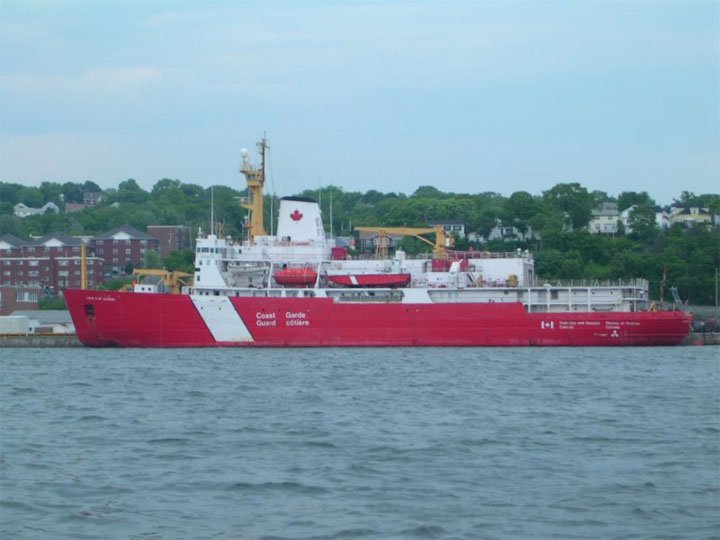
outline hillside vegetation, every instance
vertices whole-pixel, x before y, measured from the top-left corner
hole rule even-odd
[[[486,237],[499,221],[524,232],[532,229],[538,236],[531,240],[491,241],[474,247],[492,251],[530,250],[535,254],[537,274],[546,279],[616,278],[641,277],[651,280],[651,293],[657,299],[664,274],[668,286],[677,286],[683,298],[694,304],[715,304],[715,272],[720,265],[720,233],[717,226],[699,226],[688,228],[677,225],[663,231],[655,225],[654,202],[646,192],[623,192],[616,196],[601,192],[590,192],[578,183],[560,183],[538,196],[522,191],[506,197],[494,192],[471,194],[445,193],[432,186],[422,186],[411,195],[374,191],[350,192],[331,186],[298,194],[320,200],[327,230],[339,236],[350,235],[354,225],[426,227],[428,220],[454,219],[463,221],[467,231]],[[147,225],[188,225],[193,231],[209,229],[211,189],[173,179],[159,180],[149,192],[141,188],[134,179],[120,182],[117,188],[103,190],[103,200],[96,206],[72,213],[51,213],[19,219],[12,214],[16,203],[38,208],[50,201],[63,208],[63,203],[82,202],[84,191],[101,191],[95,183],[63,183],[43,182],[38,188],[0,181],[0,234],[9,233],[21,237],[58,232],[74,235],[92,235],[126,224],[144,231]],[[594,208],[606,201],[616,201],[621,210],[636,205],[630,217],[633,232],[612,237],[591,234],[586,228]],[[213,186],[215,220],[223,224],[224,234],[241,237],[247,212],[239,206],[237,199],[248,194],[225,186]],[[697,195],[683,191],[675,202],[706,207],[715,215],[720,214],[720,196],[716,194]],[[265,196],[266,223],[270,223],[270,212],[278,207],[277,199]],[[407,238],[402,245],[410,253],[425,249],[424,245]],[[458,239],[456,247],[461,250],[471,247],[467,239]]]

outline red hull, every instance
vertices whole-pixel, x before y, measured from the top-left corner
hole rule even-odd
[[[355,274],[353,275],[328,275],[327,277],[329,282],[348,287],[402,287],[408,285],[411,280],[411,274]]]
[[[337,303],[325,298],[194,297],[186,295],[153,294],[103,291],[67,290],[66,299],[80,342],[89,346],[151,347],[286,346],[624,346],[679,345],[689,332],[691,316],[682,312],[583,313],[528,314],[521,303],[439,303],[417,304],[391,303]]]

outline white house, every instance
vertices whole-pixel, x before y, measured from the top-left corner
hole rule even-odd
[[[41,215],[51,211],[59,214],[60,209],[56,204],[52,202],[48,202],[40,208],[35,208],[29,207],[22,203],[19,203],[14,206],[14,215],[18,217],[23,218],[33,215]]]
[[[516,240],[523,241],[540,238],[529,226],[527,231],[523,232],[519,229],[513,226],[504,225],[500,219],[496,219],[496,224],[485,237],[477,233],[469,233],[467,236],[470,241],[484,243],[491,240],[514,241]]]
[[[709,208],[687,205],[673,205],[671,208],[671,220],[673,224],[678,223],[688,227],[700,224],[711,224],[713,220]]]
[[[465,238],[466,234],[465,229],[465,223],[461,220],[457,220],[448,219],[444,220],[428,220],[428,226],[433,227],[439,225],[443,226],[444,231],[449,235],[454,233],[458,235],[459,238]]]
[[[616,234],[618,231],[618,223],[620,216],[617,203],[611,202],[603,202],[598,209],[592,210],[591,219],[588,225],[589,231],[594,234]]]

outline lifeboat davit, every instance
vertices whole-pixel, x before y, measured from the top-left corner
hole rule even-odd
[[[273,273],[273,278],[277,284],[287,286],[295,286],[300,287],[314,285],[317,280],[317,272],[311,267],[289,267],[278,270]]]
[[[411,275],[407,273],[384,273],[382,274],[342,274],[328,275],[328,280],[334,284],[349,287],[403,287],[408,285],[411,280]]]

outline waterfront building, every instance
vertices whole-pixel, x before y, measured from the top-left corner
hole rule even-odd
[[[0,285],[16,285],[37,286],[51,294],[56,294],[67,288],[79,288],[81,284],[81,250],[82,240],[60,233],[55,233],[39,238],[23,239],[7,234],[0,237]],[[87,269],[88,287],[95,287],[105,282],[102,271],[103,261],[88,247],[87,258]]]
[[[90,243],[96,255],[104,260],[103,271],[106,277],[128,273],[129,265],[133,267],[140,267],[144,265],[146,251],[151,250],[158,252],[159,242],[157,238],[127,225],[123,225],[91,238]]]

